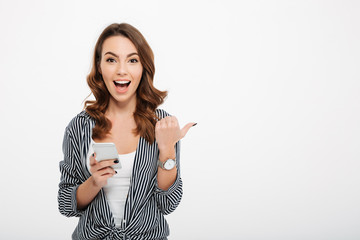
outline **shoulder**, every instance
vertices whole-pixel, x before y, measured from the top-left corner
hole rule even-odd
[[[72,119],[69,123],[67,127],[67,130],[71,132],[77,132],[81,131],[85,128],[90,125],[94,122],[94,119],[84,110],[83,110],[73,118]]]
[[[159,109],[159,108],[155,110],[155,112],[158,118],[161,119],[168,116],[171,116],[169,113],[162,109]]]

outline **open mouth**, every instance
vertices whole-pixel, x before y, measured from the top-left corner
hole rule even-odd
[[[114,81],[115,86],[118,87],[125,88],[129,86],[131,82],[132,81]]]
[[[115,87],[116,87],[116,91],[119,93],[123,93],[127,92],[128,89],[130,84],[131,84],[131,81],[127,80],[117,80],[119,81],[114,81]]]

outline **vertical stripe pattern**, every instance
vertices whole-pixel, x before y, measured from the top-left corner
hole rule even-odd
[[[63,150],[64,158],[59,164],[61,175],[58,194],[58,204],[60,213],[68,217],[79,217],[79,222],[73,233],[72,238],[81,240],[86,239],[124,239],[128,240],[159,239],[165,239],[169,234],[169,227],[164,216],[174,211],[181,201],[182,195],[182,181],[180,175],[180,141],[175,144],[177,167],[177,177],[173,185],[166,191],[159,188],[157,184],[157,164],[159,153],[157,143],[149,144],[144,138],[140,137],[136,151],[130,187],[124,210],[124,220],[121,228],[116,228],[114,220],[102,188],[98,194],[85,210],[81,211],[77,209],[76,192],[78,187],[91,176],[86,165],[86,158],[91,140],[92,130],[95,125],[95,120],[90,117],[84,110],[71,120],[65,131],[63,145]],[[160,119],[170,115],[162,109],[157,109],[156,112]]]

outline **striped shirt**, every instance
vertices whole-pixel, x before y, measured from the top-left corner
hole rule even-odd
[[[76,192],[78,187],[91,176],[86,164],[86,159],[92,137],[92,130],[95,125],[95,120],[88,115],[85,111],[83,111],[72,119],[65,130],[63,145],[63,149],[64,159],[59,163],[61,175],[58,194],[58,201],[60,213],[68,217],[74,216],[79,217],[79,222],[72,235],[72,239],[124,239],[129,240],[152,239],[165,239],[169,234],[169,227],[164,216],[174,211],[181,201],[182,195],[182,181],[180,175],[180,141],[176,143],[175,148],[176,152],[177,176],[175,181],[169,189],[165,191],[159,188],[157,184],[157,164],[159,152],[156,141],[151,145],[141,136],[136,151],[131,181],[131,183],[125,205],[124,214],[124,218],[121,228],[116,228],[112,214],[103,189],[102,189],[88,206],[83,210],[77,210]],[[158,108],[155,112],[160,119],[169,115],[168,113]]]

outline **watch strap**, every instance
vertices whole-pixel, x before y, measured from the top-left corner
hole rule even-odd
[[[163,169],[165,170],[169,170],[164,167],[165,163],[169,160],[173,160],[175,163],[174,168],[176,165],[176,159],[172,159],[171,158],[167,159],[167,160],[163,162],[159,160],[158,161],[158,166]]]

